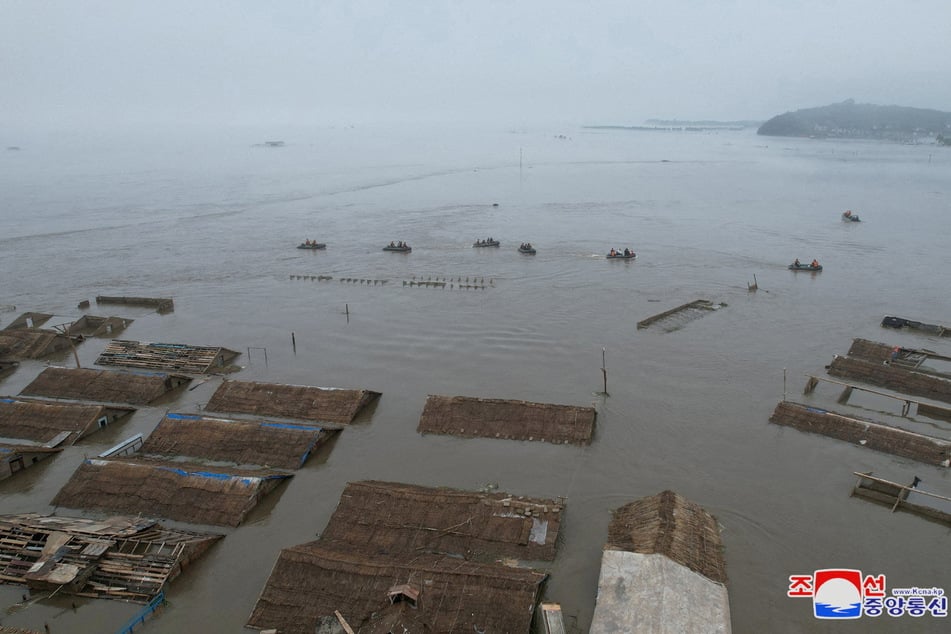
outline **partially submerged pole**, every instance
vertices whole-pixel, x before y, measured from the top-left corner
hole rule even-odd
[[[295,333],[293,332],[291,333],[292,343],[293,352],[296,356],[296,342]]]
[[[607,389],[607,374],[605,358],[605,349],[606,348],[602,347],[602,363],[603,385],[604,389],[603,390],[603,395],[608,396],[609,395]]]

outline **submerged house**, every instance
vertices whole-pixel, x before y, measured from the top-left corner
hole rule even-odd
[[[139,514],[197,524],[237,526],[264,496],[293,474],[270,469],[246,469],[133,456],[114,459],[87,459],[51,501],[54,506],[123,514]]]
[[[515,400],[485,399],[461,396],[447,396],[429,395],[418,425],[418,432],[443,434],[467,437],[479,437],[545,441],[554,443],[583,445],[590,444],[597,412],[594,408],[529,402]]]
[[[951,463],[951,441],[925,435],[866,419],[783,400],[776,407],[770,419],[771,423],[795,428],[801,431],[820,434],[870,449],[934,465],[948,467]]]
[[[188,383],[193,379],[187,375],[149,372],[115,371],[98,369],[49,367],[45,369],[34,380],[21,391],[21,395],[55,398],[120,403],[147,404]]]
[[[339,504],[319,541],[283,549],[249,620],[249,628],[276,628],[283,634],[311,634],[315,631],[334,631],[341,616],[356,632],[379,634],[396,631],[431,632],[528,632],[546,573],[515,565],[516,559],[551,560],[554,556],[562,509],[561,501],[524,498],[499,492],[488,494],[401,484],[369,481],[350,483],[341,496]],[[509,557],[512,565],[499,563]]]
[[[296,469],[302,466],[315,448],[331,435],[334,431],[307,425],[299,425],[263,420],[259,421],[237,420],[168,412],[146,441],[139,452],[144,455],[174,457],[186,457],[219,462],[229,462],[239,465],[259,465],[287,469]]]
[[[40,359],[58,353],[70,350],[73,342],[65,335],[56,331],[32,329],[0,330],[0,357],[8,361],[14,361],[28,359]]]
[[[209,411],[247,414],[251,415],[343,424],[351,423],[364,408],[380,397],[380,393],[364,389],[348,389],[226,380],[217,389],[205,409]]]
[[[0,443],[0,480],[7,478],[24,469],[62,450],[58,447],[46,447],[14,444]]]
[[[84,315],[68,326],[67,333],[71,336],[98,337],[111,337],[128,327],[135,320],[131,319],[111,316],[105,317],[90,315]]]
[[[229,371],[233,369],[229,364],[241,353],[221,347],[197,346],[185,344],[161,343],[154,343],[120,340],[112,340],[95,362],[99,365],[112,365],[151,370],[200,374],[215,372]]]
[[[103,427],[121,420],[135,412],[135,408],[116,405],[108,405],[88,403],[72,403],[5,397],[0,397],[0,438],[19,439],[42,445],[55,446],[62,443],[71,444]]]
[[[73,517],[47,516],[30,513],[0,516],[0,581],[27,585],[32,589],[145,603],[165,588],[187,564],[201,555],[222,536],[167,528],[152,520],[133,517],[114,517],[102,520]]]
[[[590,630],[591,634],[690,633],[730,634],[731,625],[726,572],[719,527],[715,518],[696,504],[670,490],[629,503],[614,511],[602,560],[596,605]]]

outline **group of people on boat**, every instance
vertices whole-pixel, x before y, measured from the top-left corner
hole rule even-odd
[[[494,238],[490,237],[489,238],[477,241],[477,244],[482,245],[490,244],[494,244],[495,243]]]
[[[404,243],[403,241],[399,241],[397,242],[391,241],[389,245],[390,248],[409,248],[409,247],[408,243]]]
[[[319,244],[316,240],[306,239],[304,243],[305,246],[316,246]]]
[[[626,248],[623,251],[623,252],[612,247],[608,255],[611,257],[623,256],[624,257],[630,257],[634,255],[634,251],[632,249]]]
[[[819,267],[819,263],[817,259],[813,259],[809,266],[812,268],[817,268]],[[799,267],[803,266],[798,258],[794,261],[794,266]]]
[[[521,250],[532,250],[533,248],[531,244],[526,242],[527,243],[522,243],[519,248]]]

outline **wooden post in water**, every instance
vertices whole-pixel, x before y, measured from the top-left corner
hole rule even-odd
[[[787,401],[787,370],[784,366],[783,371],[783,402]]]
[[[603,385],[604,389],[603,392],[605,396],[609,396],[607,389],[607,374],[605,358],[605,349],[606,348],[602,347],[602,363]]]
[[[296,356],[296,341],[295,334],[293,331],[291,334],[292,340],[292,344],[293,352]]]
[[[349,323],[349,305],[347,304],[345,304],[345,311],[347,323]]]

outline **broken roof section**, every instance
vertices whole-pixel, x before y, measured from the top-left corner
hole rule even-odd
[[[347,424],[352,422],[363,408],[381,395],[377,392],[363,389],[347,389],[228,380],[223,382],[216,391],[206,407],[208,411],[238,413],[313,421]]]
[[[514,400],[486,399],[458,396],[441,396],[429,395],[417,428],[420,433],[433,433],[472,437],[480,437],[546,441],[558,444],[590,444],[597,412],[593,407],[584,407],[536,403]]]
[[[448,632],[453,631],[528,632],[544,572],[497,563],[500,558],[553,559],[562,508],[559,501],[516,497],[501,492],[488,494],[394,483],[369,481],[349,483],[320,540],[283,550],[247,625],[257,628],[276,628],[285,633],[312,633],[318,623],[328,622],[338,610],[355,630],[375,634],[389,632],[394,622],[408,623],[400,603],[415,604],[414,631]]]
[[[69,399],[138,404],[147,404],[175,389],[190,382],[192,377],[168,373],[114,371],[85,368],[66,368],[48,367],[20,392],[24,395]]]
[[[12,438],[21,439],[44,445],[72,444],[81,438],[107,425],[118,421],[135,412],[135,408],[119,406],[109,406],[100,404],[70,403],[4,397],[0,397],[0,438]]]
[[[0,481],[62,450],[61,448],[55,448],[25,445],[0,443]]]
[[[52,504],[71,508],[159,517],[197,524],[237,526],[260,499],[293,474],[267,469],[253,470],[131,457],[113,460],[86,460],[53,499]]]
[[[167,343],[152,343],[122,340],[112,340],[96,361],[100,365],[112,365],[132,367],[150,370],[161,370],[199,374],[228,370],[227,366],[241,353],[226,348]]]
[[[669,490],[625,505],[614,511],[602,560],[597,601],[590,630],[592,634],[623,632],[651,634],[658,632],[703,632],[729,634],[731,626],[725,567],[717,520],[696,504]]]
[[[413,485],[372,481],[349,483],[322,537],[356,549],[367,547],[392,553],[446,552],[490,560],[505,557],[527,560],[553,560],[562,511],[562,501],[519,497],[500,492],[478,493],[445,488],[432,488]]]
[[[156,595],[179,574],[183,566],[199,556],[222,536],[167,528],[152,520],[116,517],[101,521],[82,518],[43,516],[31,513],[0,516],[0,564],[4,565],[0,580],[28,585],[32,588],[144,603]]]
[[[332,433],[315,426],[299,425],[270,421],[248,421],[173,413],[168,413],[145,442],[140,453],[150,455],[171,457],[180,456],[216,461],[230,462],[240,465],[258,465],[288,469],[296,469],[301,467],[315,447]]]

